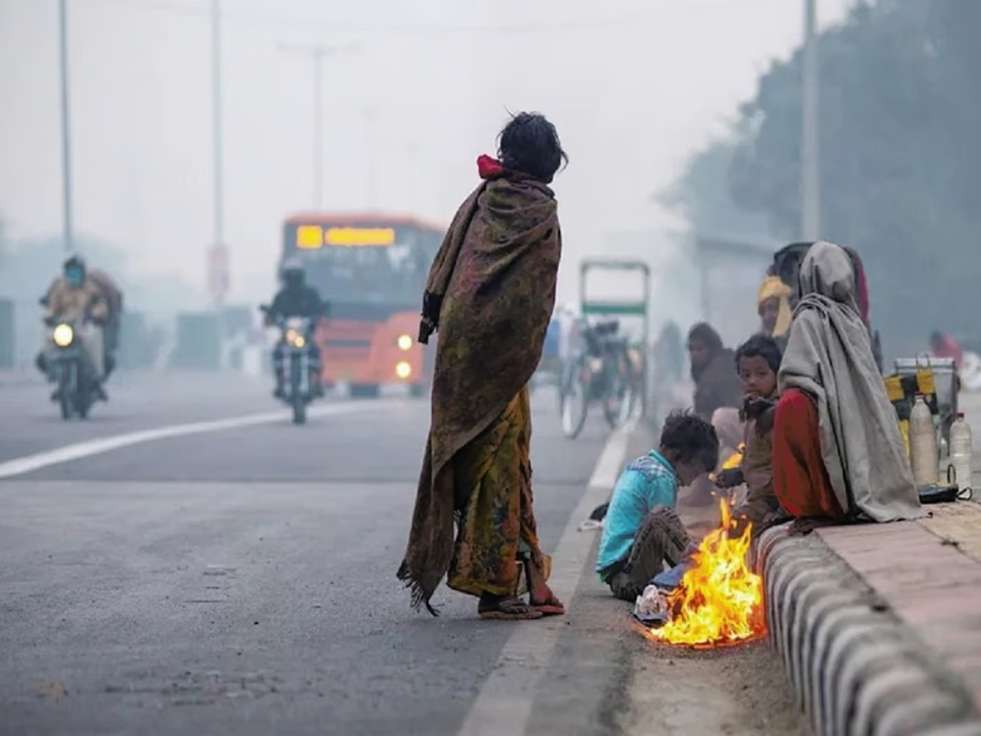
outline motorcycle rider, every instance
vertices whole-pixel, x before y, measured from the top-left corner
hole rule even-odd
[[[104,401],[108,399],[101,384],[105,377],[104,327],[109,317],[109,305],[102,291],[88,273],[84,259],[78,255],[73,255],[64,262],[62,277],[52,285],[42,302],[47,308],[44,320],[46,324],[51,325],[61,322],[72,322],[84,329],[84,335],[81,343],[93,372],[95,394]],[[47,368],[44,349],[38,357],[38,367],[46,374]]]
[[[108,308],[108,315],[103,326],[104,362],[105,380],[112,373],[116,364],[115,355],[118,348],[121,319],[123,308],[123,293],[113,279],[105,272],[95,268],[85,266],[86,277],[100,290]],[[48,290],[44,303],[50,302],[53,293],[56,288],[62,288],[63,276],[59,276],[52,283]]]
[[[312,329],[321,317],[326,316],[327,306],[315,288],[307,284],[305,270],[301,262],[292,259],[285,262],[281,269],[282,288],[278,291],[270,307],[266,313],[266,325],[272,325],[279,318],[300,317],[310,319]],[[285,397],[286,362],[288,348],[282,336],[273,351],[273,360],[276,382],[274,396],[281,399]],[[315,341],[311,339],[306,343],[310,365],[310,383],[313,394],[317,396],[323,396],[323,390],[320,379],[320,351]]]

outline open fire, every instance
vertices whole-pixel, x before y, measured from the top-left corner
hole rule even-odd
[[[740,536],[731,539],[730,533],[734,527],[728,502],[724,498],[721,502],[722,525],[704,538],[694,556],[694,566],[686,572],[679,586],[668,596],[668,606],[672,614],[671,619],[661,628],[649,630],[651,638],[669,643],[703,646],[718,646],[757,638],[765,634],[766,627],[762,609],[762,578],[750,570],[747,564],[747,554],[750,544],[751,525],[747,526]]]

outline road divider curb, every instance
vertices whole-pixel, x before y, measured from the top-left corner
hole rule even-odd
[[[788,524],[765,531],[757,545],[756,564],[764,578],[766,611],[770,641],[780,654],[798,702],[818,736],[866,735],[968,736],[981,734],[981,721],[970,692],[939,658],[893,613],[889,605],[815,533],[804,536],[788,536]]]

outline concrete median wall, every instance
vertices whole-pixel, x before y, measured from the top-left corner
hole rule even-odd
[[[781,656],[800,705],[819,736],[969,735],[981,735],[981,721],[970,691],[893,612],[890,607],[815,533],[805,536],[788,536],[787,525],[765,531],[757,545],[757,566],[764,576],[769,637]]]

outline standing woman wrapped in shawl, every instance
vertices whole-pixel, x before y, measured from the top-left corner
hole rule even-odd
[[[499,136],[499,160],[482,155],[477,163],[483,181],[460,207],[435,258],[424,295],[420,341],[425,343],[434,330],[439,334],[433,383],[431,427],[422,467],[408,546],[397,576],[411,589],[413,606],[423,606],[436,615],[429,601],[444,575],[450,588],[479,597],[478,611],[482,618],[529,619],[565,613],[546,583],[550,562],[540,550],[532,504],[530,449],[531,423],[527,384],[539,362],[554,303],[561,242],[556,200],[548,185],[566,157],[554,126],[540,114],[520,113],[510,121]],[[517,597],[521,567],[526,571],[530,597],[528,604]]]
[[[831,243],[819,241],[811,246],[801,265],[798,278],[800,295],[778,377],[781,396],[775,415],[773,465],[775,492],[783,508],[797,518],[812,517],[839,520],[851,519],[884,522],[921,516],[918,498],[897,421],[874,358],[868,329],[862,317],[856,293],[856,270],[846,250]]]

